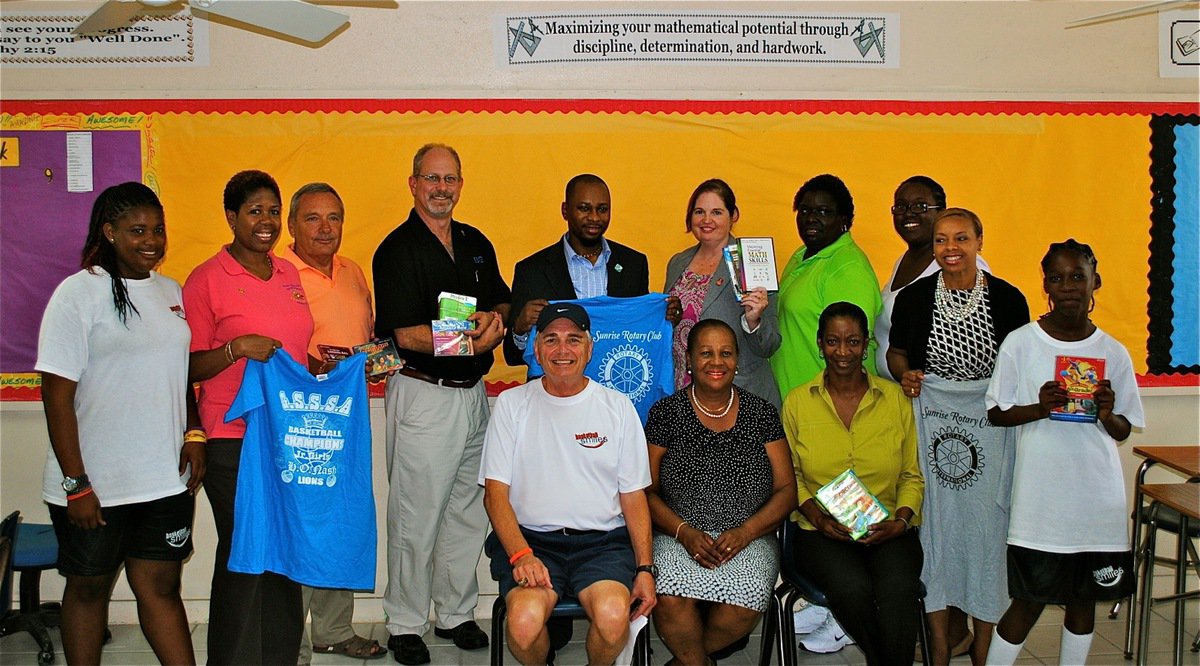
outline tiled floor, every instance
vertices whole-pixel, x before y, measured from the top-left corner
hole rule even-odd
[[[1028,639],[1018,664],[1057,664],[1062,612],[1059,608],[1048,608]],[[158,663],[136,625],[114,625],[113,641],[104,648],[104,664],[120,666]],[[1097,607],[1096,637],[1092,644],[1088,663],[1098,665],[1125,665],[1121,647],[1123,640],[1124,617],[1112,621],[1107,618],[1108,603]],[[1171,663],[1171,607],[1163,605],[1153,610],[1149,663],[1157,665]],[[488,651],[464,652],[454,647],[448,640],[435,637],[432,632],[425,638],[430,648],[433,664],[471,666],[487,664]],[[0,665],[37,665],[35,643],[27,634],[18,634],[0,639]],[[837,653],[824,655],[799,652],[799,664],[855,665],[865,664],[862,653],[851,645]],[[586,655],[582,641],[583,633],[582,628],[576,632],[575,641],[559,654],[557,663],[563,666],[573,666],[586,663]],[[759,635],[756,631],[748,648],[720,663],[741,666],[758,664]],[[338,656],[315,655],[313,665],[350,666],[357,663],[383,665],[394,663],[391,659],[361,662]],[[198,663],[206,662],[207,623],[194,626],[193,637]],[[357,625],[358,632],[386,643],[387,635],[382,623]],[[1187,641],[1195,637],[1198,602],[1190,601],[1188,605]],[[654,664],[666,663],[670,653],[655,637],[652,642]],[[1200,666],[1200,655],[1184,650],[1184,664]],[[971,663],[967,657],[960,657],[951,662],[957,666]],[[51,633],[58,650],[60,645],[59,632],[55,628]],[[489,622],[480,622],[483,629],[490,630]],[[60,650],[55,663],[64,663]],[[506,663],[516,664],[510,655],[506,655]],[[772,663],[778,663],[778,655],[773,655]]]

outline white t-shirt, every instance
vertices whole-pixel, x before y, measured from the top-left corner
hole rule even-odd
[[[936,261],[931,261],[920,274],[909,283],[898,289],[893,287],[900,264],[903,259],[903,255],[895,262],[891,275],[886,284],[882,287],[881,298],[881,310],[874,327],[874,336],[877,344],[876,363],[879,376],[893,379],[887,364],[887,352],[890,347],[889,336],[895,304],[899,294],[903,289],[920,279],[933,275],[940,269]],[[991,268],[982,256],[977,256],[976,260],[977,268],[990,273]]]
[[[65,279],[52,294],[41,323],[36,369],[77,382],[74,406],[78,424],[80,445],[85,470],[103,507],[148,501],[181,493],[187,489],[177,470],[186,422],[185,393],[189,386],[187,381],[190,333],[183,310],[180,284],[153,271],[147,279],[126,281],[130,302],[138,308],[122,323],[114,306],[111,277],[98,267],[94,275],[85,269]],[[51,447],[44,468],[43,499],[51,504],[66,505],[62,472]]]
[[[625,525],[618,495],[645,488],[651,483],[647,445],[639,417],[628,397],[590,380],[581,393],[563,398],[548,395],[541,380],[535,380],[504,392],[497,398],[486,433],[479,482],[490,479],[510,485],[509,498],[520,526],[537,532],[565,528],[608,531]]]
[[[1049,552],[1122,551],[1130,549],[1124,478],[1115,440],[1108,435],[1101,423],[1083,423],[1042,419],[1018,426],[1008,544]],[[1037,403],[1040,386],[1054,378],[1056,356],[1063,355],[1105,359],[1105,376],[1110,379],[1115,396],[1114,412],[1126,418],[1134,427],[1144,427],[1144,417],[1130,355],[1120,343],[1099,329],[1083,341],[1067,342],[1053,339],[1034,321],[1012,332],[1001,345],[986,397],[986,406],[1004,409]]]

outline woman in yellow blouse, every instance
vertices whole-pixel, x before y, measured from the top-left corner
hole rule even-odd
[[[817,341],[827,368],[813,380],[792,390],[783,402],[782,417],[797,476],[801,531],[797,539],[798,569],[827,596],[832,614],[862,649],[869,664],[911,663],[920,623],[916,608],[923,554],[915,529],[925,487],[917,459],[917,437],[911,403],[896,383],[867,374],[863,366],[870,334],[866,314],[856,305],[840,301],[825,308],[819,319]],[[856,541],[841,524],[822,509],[815,498],[816,490],[850,468],[888,510],[891,518],[871,526],[869,533]]]

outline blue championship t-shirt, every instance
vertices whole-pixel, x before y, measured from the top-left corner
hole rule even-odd
[[[266,363],[248,360],[242,385],[225,419],[244,418],[247,424],[238,472],[230,571],[255,574],[270,570],[308,586],[360,590],[374,590],[376,563],[376,529],[372,484],[369,406],[364,375],[365,354],[360,353],[340,362],[330,374],[314,377],[280,349]]]
[[[673,361],[671,353],[671,323],[666,320],[666,296],[660,293],[651,293],[643,296],[624,298],[604,296],[560,302],[573,302],[585,308],[591,320],[591,335],[594,343],[592,357],[584,374],[603,385],[626,395],[633,403],[644,426],[650,408],[655,402],[673,392]],[[524,354],[530,380],[544,374],[534,355],[535,328]]]

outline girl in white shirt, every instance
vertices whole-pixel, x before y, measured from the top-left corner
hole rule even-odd
[[[1088,316],[1094,306],[1093,292],[1101,286],[1096,259],[1090,247],[1072,239],[1052,245],[1042,261],[1043,286],[1049,298],[1050,313],[1010,334],[1001,346],[986,398],[989,420],[993,425],[1018,427],[1008,544],[1008,586],[1012,601],[996,628],[987,658],[987,664],[1013,664],[1030,630],[1047,603],[1066,606],[1059,664],[1085,664],[1093,634],[1096,602],[1124,598],[1133,591],[1133,558],[1129,543],[1123,476],[1116,445],[1129,436],[1132,427],[1145,425],[1131,359],[1122,345],[1097,327]],[[1093,395],[1097,415],[1095,423],[1052,419],[1050,411],[1067,406],[1068,394],[1056,378],[1058,359],[1065,357],[1099,366],[1093,359],[1103,359],[1104,368]]]

